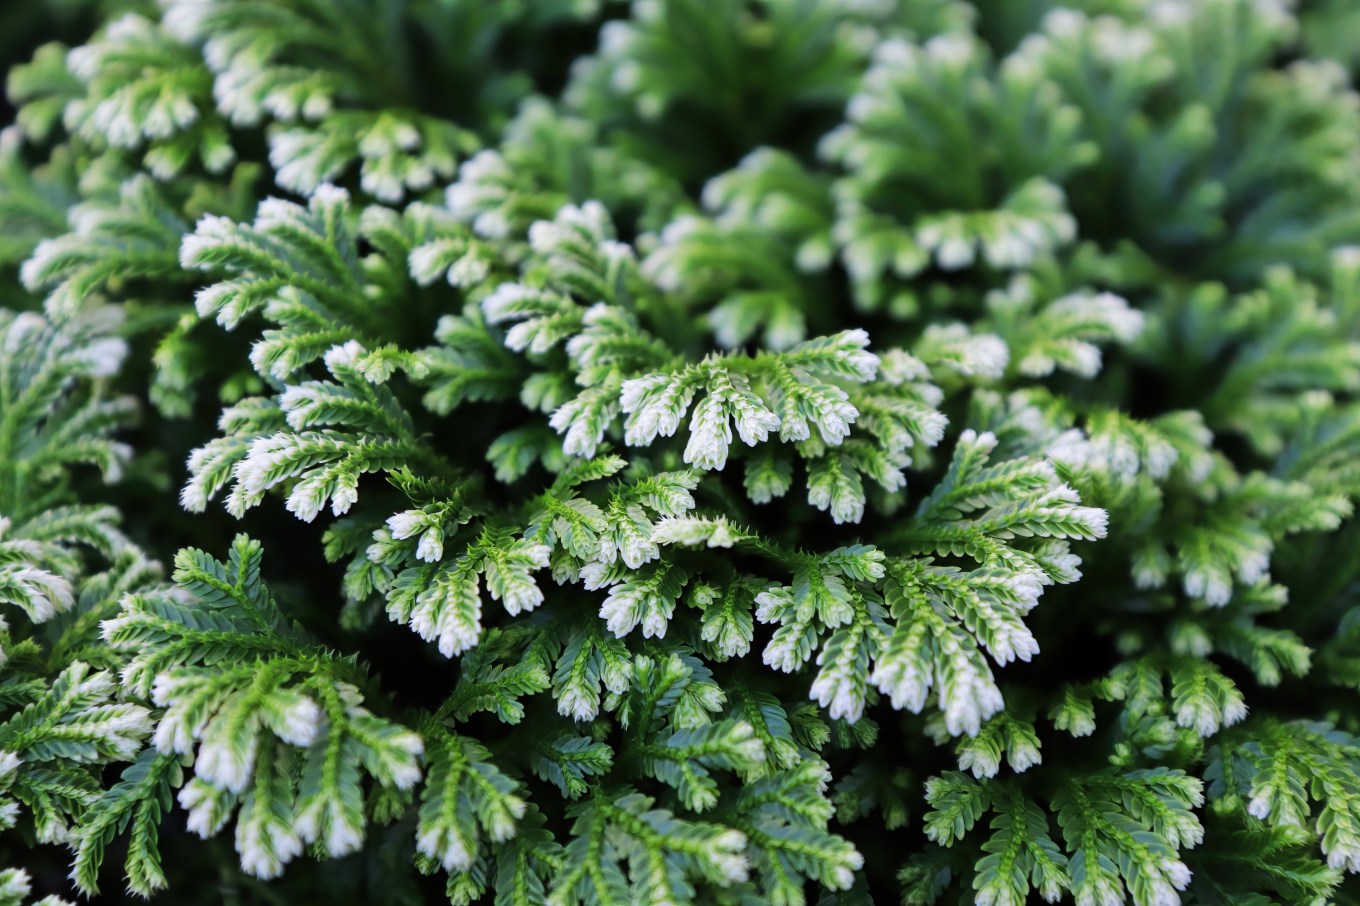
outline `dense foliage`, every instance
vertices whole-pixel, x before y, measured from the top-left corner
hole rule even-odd
[[[161,903],[768,904],[1230,904],[1360,902],[1360,362],[1360,15],[1342,0],[150,0],[56,0],[0,8],[11,123],[0,134],[0,602],[0,904],[153,895]]]

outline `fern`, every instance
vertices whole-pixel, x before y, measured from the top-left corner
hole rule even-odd
[[[12,117],[0,134],[0,604],[0,847],[0,900],[103,894],[248,901],[546,904],[1134,903],[1353,903],[1359,870],[1360,528],[1360,303],[1355,15],[1327,0],[963,0],[475,3],[470,0],[56,0],[0,13]]]

